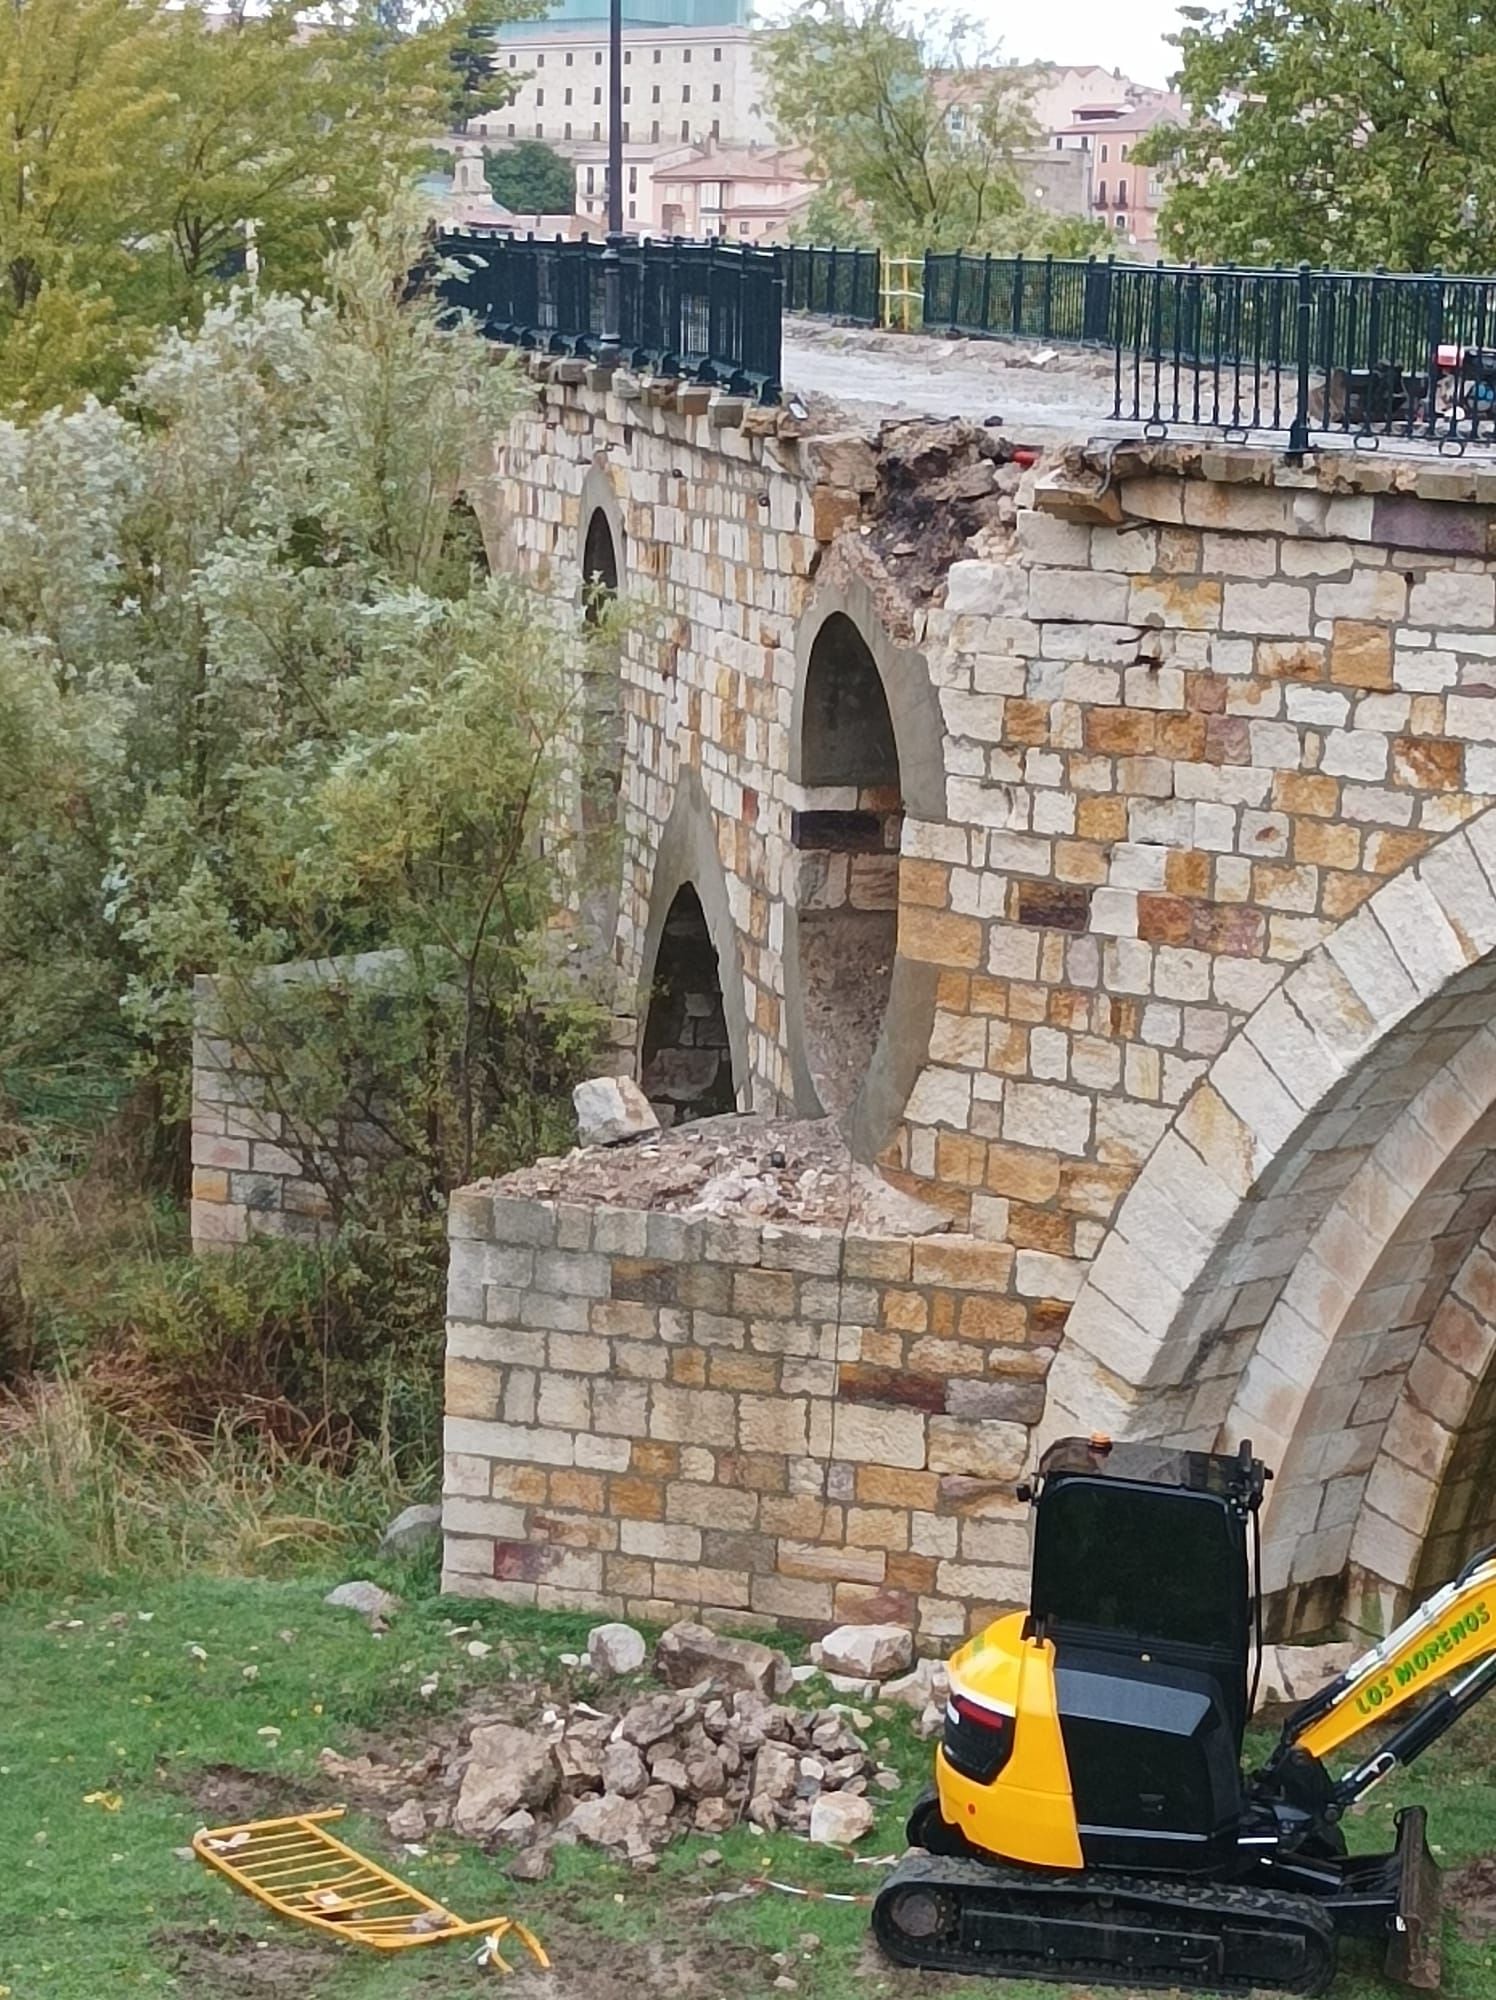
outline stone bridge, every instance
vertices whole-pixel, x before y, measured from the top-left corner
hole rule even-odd
[[[1276,1470],[1263,1557],[1277,1630],[1373,1629],[1496,1533],[1496,474],[1445,461],[1328,456],[1296,466],[1265,450],[1118,440],[1035,455],[961,422],[834,435],[695,390],[593,380],[554,364],[475,495],[492,554],[575,603],[586,567],[631,602],[614,684],[594,691],[616,730],[619,869],[608,912],[613,1002],[647,1089],[677,1117],[730,1108],[840,1118],[855,1153],[948,1212],[953,1231],[902,1242],[514,1200],[480,1187],[453,1200],[447,1583],[463,1591],[644,1613],[671,1604],[757,1617],[910,1616],[932,1642],[1023,1592],[1024,1532],[1010,1483],[1044,1438],[1069,1428],[1227,1448],[1248,1435]]]

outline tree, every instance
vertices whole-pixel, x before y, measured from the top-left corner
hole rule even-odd
[[[571,214],[575,204],[575,167],[545,143],[529,139],[498,153],[485,155],[485,173],[495,200],[513,214]]]
[[[7,135],[0,174],[0,406],[45,407],[91,389],[111,396],[140,362],[159,328],[195,319],[243,273],[249,224],[265,281],[290,291],[318,285],[327,251],[416,159],[416,147],[448,122],[454,100],[454,56],[471,32],[478,0],[442,0],[403,32],[382,23],[371,0],[309,11],[297,0],[217,17],[164,0],[27,0],[0,13],[0,122]]]
[[[770,105],[786,142],[806,147],[812,168],[841,206],[865,215],[877,239],[891,252],[910,254],[935,248],[991,248],[1004,223],[1026,211],[1012,156],[1037,137],[1027,106],[1029,85],[1023,73],[974,48],[967,26],[958,20],[935,32],[901,14],[899,0],[807,0],[787,23],[767,36],[766,70]]]
[[[789,235],[791,243],[828,247],[865,249],[877,247],[876,229],[866,214],[851,206],[841,191],[824,185],[817,190],[790,228]]]
[[[1489,270],[1496,255],[1496,18],[1459,0],[1247,0],[1237,9],[1185,9],[1194,17],[1174,39],[1181,52],[1180,88],[1192,112],[1186,125],[1156,129],[1137,150],[1138,163],[1168,167],[1171,183],[1161,222],[1165,243],[1176,256],[1259,263],[1280,260],[1365,268]]]
[[[523,586],[474,569],[467,508],[457,503],[476,440],[507,427],[525,391],[470,327],[445,327],[437,299],[404,283],[421,253],[420,227],[360,224],[330,261],[326,302],[240,295],[163,340],[113,411],[95,405],[0,429],[0,671],[12,696],[0,709],[0,1057],[21,1066],[122,1017],[170,1119],[184,1112],[196,973],[216,973],[227,1030],[278,1052],[267,1087],[282,1089],[340,1217],[435,1216],[447,1186],[527,1157],[558,1132],[551,1119],[590,1020],[552,971],[547,929],[570,864],[556,790],[574,728],[579,651],[606,638],[559,621]],[[319,1137],[341,1117],[382,1134],[378,1173],[356,1175]],[[286,960],[313,963],[300,982],[270,975]],[[48,1007],[72,980],[77,994],[59,1020]]]

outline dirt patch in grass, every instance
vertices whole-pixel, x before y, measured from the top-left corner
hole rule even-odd
[[[252,2000],[309,2000],[316,1992],[315,1980],[329,1969],[326,1953],[318,1946],[258,1940],[244,1932],[225,1931],[209,1926],[188,1931],[178,1930],[158,1932],[151,1942],[159,1963],[180,1976],[182,1990],[195,1996],[231,1994]]]
[[[713,2000],[745,1989],[765,1967],[765,1954],[750,1945],[705,1937],[692,1945],[663,1938],[642,1943],[627,1943],[551,1914],[541,1924],[542,1940],[553,1965],[548,1973],[531,1966],[518,1948],[510,1961],[523,1967],[505,1988],[511,2000],[642,2000]],[[680,1932],[671,1924],[672,1936],[678,1939]]]
[[[230,1764],[215,1764],[192,1771],[184,1786],[202,1815],[204,1826],[237,1825],[251,1820],[283,1816],[312,1809],[330,1802],[326,1786],[315,1777],[290,1778],[271,1773],[257,1772]]]
[[[1496,1855],[1486,1855],[1464,1868],[1445,1875],[1442,1899],[1455,1916],[1458,1927],[1465,1937],[1480,1940],[1496,1935]]]

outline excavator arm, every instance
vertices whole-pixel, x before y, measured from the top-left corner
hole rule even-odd
[[[1460,1575],[1430,1598],[1389,1635],[1289,1718],[1273,1761],[1278,1763],[1297,1751],[1320,1762],[1369,1727],[1385,1723],[1406,1704],[1420,1702],[1416,1712],[1359,1765],[1332,1785],[1333,1800],[1341,1811],[1396,1766],[1409,1764],[1496,1683],[1496,1551],[1495,1547],[1473,1558]]]

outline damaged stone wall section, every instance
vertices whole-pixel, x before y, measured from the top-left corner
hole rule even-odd
[[[996,431],[963,421],[906,420],[883,423],[875,437],[852,433],[803,439],[798,451],[812,481],[813,533],[821,545],[840,539],[839,547],[870,582],[892,586],[906,608],[889,629],[907,624],[908,608],[931,601],[953,564],[967,557],[996,561],[1011,551],[1018,508],[1028,503],[1024,485],[1031,486],[1038,455]]]

